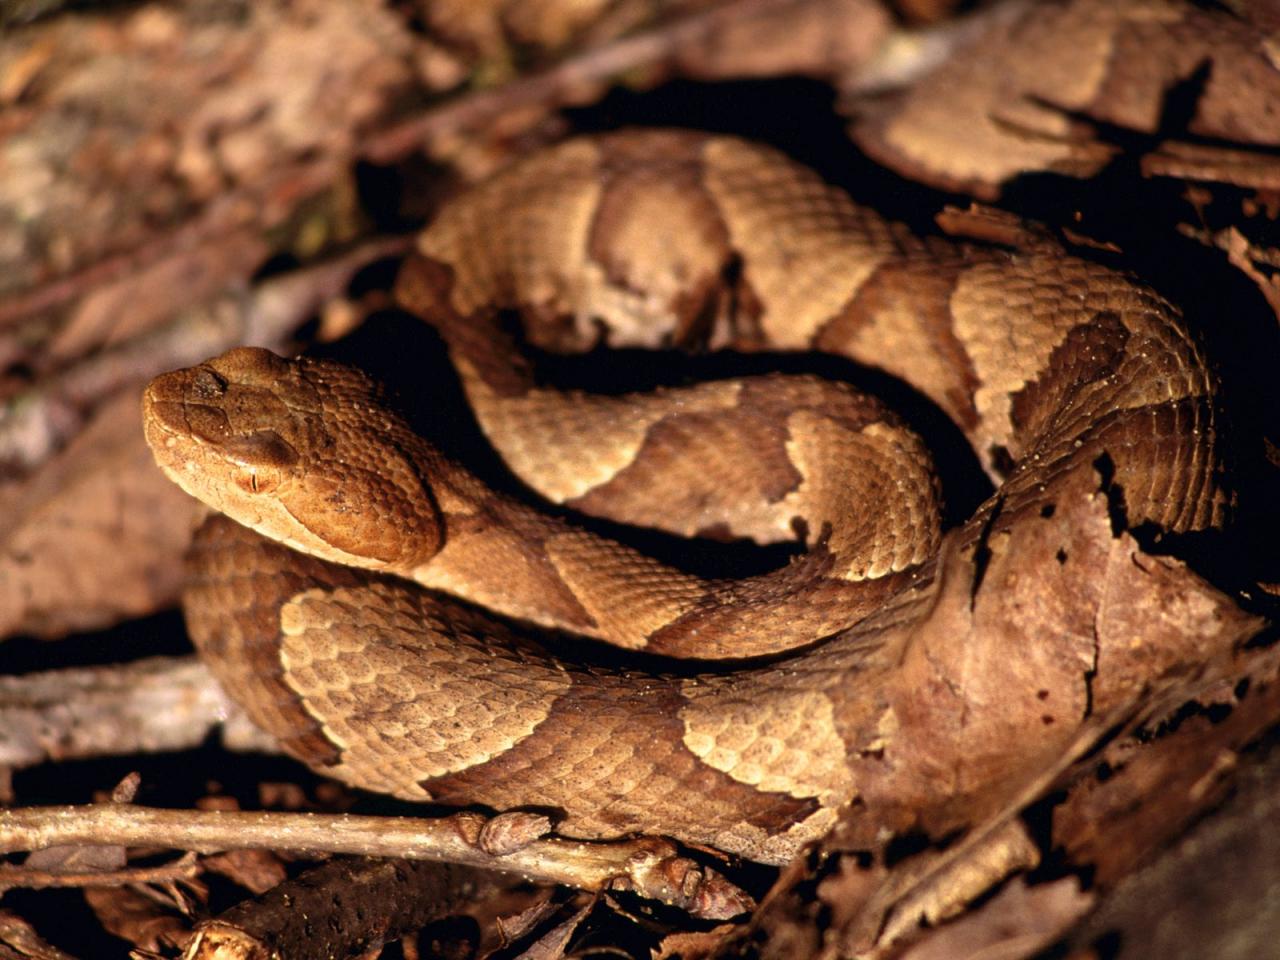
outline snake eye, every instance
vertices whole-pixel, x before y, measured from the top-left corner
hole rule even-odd
[[[269,493],[277,487],[288,472],[300,459],[293,447],[275,432],[270,430],[261,430],[245,436],[230,438],[221,445],[221,450],[227,461],[233,468],[232,480],[244,492],[253,495]]]
[[[234,474],[234,481],[244,492],[255,495],[269,493],[277,487],[280,481],[280,475],[278,471],[268,468],[264,469],[257,467],[243,467]]]

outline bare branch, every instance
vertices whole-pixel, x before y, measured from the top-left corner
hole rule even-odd
[[[57,887],[120,886],[144,883],[161,883],[194,878],[200,872],[195,853],[187,853],[176,860],[156,866],[123,868],[109,871],[60,872],[32,869],[17,865],[0,864],[0,892],[14,888],[30,888],[39,889]]]
[[[715,920],[735,916],[754,906],[751,898],[716,872],[678,854],[674,843],[658,838],[644,837],[609,843],[584,842],[555,838],[534,841],[517,851],[500,855],[488,855],[477,844],[487,818],[469,812],[438,819],[287,813],[162,810],[118,804],[83,805],[0,810],[0,852],[31,850],[57,845],[130,845],[161,846],[207,853],[240,848],[265,848],[311,853],[342,853],[435,860],[519,873],[530,878],[592,890],[628,890],[687,910],[692,914]]]
[[[238,749],[276,752],[271,740],[251,727],[238,709],[232,706],[204,667],[193,657],[153,658],[121,665],[75,668],[0,678],[0,766],[23,767],[51,760],[81,759],[95,756],[188,749],[199,745],[220,722],[228,725],[223,737]]]

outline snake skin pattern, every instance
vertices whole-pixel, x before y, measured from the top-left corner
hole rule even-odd
[[[546,500],[581,512],[679,533],[803,542],[805,553],[779,571],[731,582],[700,579],[490,489],[405,426],[363,374],[322,360],[287,361],[247,347],[153,381],[144,400],[149,443],[169,477],[222,512],[196,536],[184,608],[196,647],[233,697],[295,757],[347,783],[413,800],[555,810],[560,833],[585,839],[652,832],[778,864],[824,832],[859,791],[853,759],[872,747],[857,706],[875,693],[859,674],[888,625],[926,619],[941,536],[933,467],[922,443],[873,397],[808,376],[758,376],[626,396],[590,396],[540,385],[503,323],[516,310],[529,343],[570,353],[609,346],[825,352],[888,372],[923,393],[957,424],[999,489],[951,539],[959,545],[1047,514],[1080,470],[1104,472],[1125,524],[1175,533],[1220,526],[1228,509],[1216,445],[1214,380],[1174,308],[1135,280],[1036,240],[1016,249],[917,239],[771,149],[724,137],[648,130],[566,142],[517,164],[446,206],[422,236],[398,283],[398,298],[441,332],[481,427],[515,474]],[[712,661],[763,656],[732,670]]]

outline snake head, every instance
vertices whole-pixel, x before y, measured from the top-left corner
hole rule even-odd
[[[147,441],[160,468],[190,495],[264,535],[322,559],[378,570],[404,573],[435,553],[443,543],[443,524],[431,490],[424,482],[426,462],[437,454],[394,413],[384,406],[376,386],[361,372],[334,362],[303,358],[288,361],[264,349],[241,347],[193,367],[155,377],[143,394],[143,417]]]

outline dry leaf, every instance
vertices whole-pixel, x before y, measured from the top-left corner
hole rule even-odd
[[[50,636],[109,625],[128,617],[145,615],[175,603],[181,583],[183,557],[199,508],[156,469],[143,439],[138,394],[124,390],[101,409],[80,437],[19,486],[10,483],[0,497],[0,635],[21,632]]]
[[[971,44],[899,96],[876,102],[846,104],[857,116],[852,135],[869,154],[908,177],[993,200],[1007,181],[1023,172],[1044,171],[1086,178],[1101,169],[1118,151],[1098,133],[1095,122],[1153,134],[1161,123],[1169,93],[1179,84],[1201,80],[1187,131],[1243,144],[1280,144],[1280,117],[1267,107],[1280,99],[1280,71],[1255,26],[1223,13],[1180,0],[1159,5],[1111,3],[1107,0],[1063,0],[1029,5],[1007,5]]]
[[[1091,908],[1095,898],[1081,892],[1076,879],[1068,878],[1044,885],[1030,886],[1023,882],[1013,882],[992,899],[970,914],[935,931],[901,955],[901,960],[1018,960],[1032,955],[1050,944]]]

